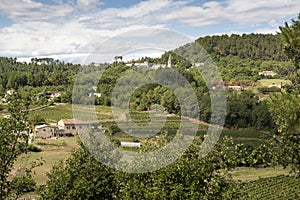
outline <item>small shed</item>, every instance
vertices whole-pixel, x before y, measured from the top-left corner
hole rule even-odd
[[[139,142],[127,142],[121,141],[121,146],[124,147],[135,147],[140,148],[141,147],[141,143]]]
[[[235,91],[239,91],[243,89],[242,88],[241,86],[228,86],[229,90]]]

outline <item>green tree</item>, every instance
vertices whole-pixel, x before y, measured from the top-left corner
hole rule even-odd
[[[234,166],[234,160],[230,160],[230,153],[228,143],[223,141],[219,142],[212,151],[205,158],[199,158],[198,154],[200,141],[198,139],[189,149],[188,151],[175,162],[168,166],[155,172],[140,174],[120,174],[120,189],[121,191],[117,197],[119,199],[190,199],[232,199],[235,194],[236,185],[230,179],[226,172]]]
[[[28,107],[28,103],[21,100],[15,96],[11,96],[10,99],[11,103],[9,104],[10,118],[0,118],[0,199],[5,199],[10,195],[12,188],[12,183],[9,177],[11,173],[13,165],[18,157],[22,154],[26,152],[29,137],[30,127],[27,121],[27,114],[26,110]]]
[[[274,134],[271,140],[271,144],[273,145],[275,150],[278,155],[278,159],[279,163],[285,167],[290,166],[293,173],[295,173],[298,177],[300,174],[300,101],[298,91],[292,90],[288,92],[283,92],[279,95],[273,95],[269,102],[270,112],[273,119],[277,127],[277,130]],[[290,26],[286,21],[285,26],[279,27],[282,34],[285,45],[284,48],[285,52],[289,58],[293,61],[294,67],[289,73],[291,79],[295,88],[299,90],[300,82],[300,36],[300,13],[297,20],[292,20],[292,24]]]
[[[114,179],[113,170],[109,168],[103,164],[99,162],[82,146],[82,148],[72,153],[72,154],[67,160],[65,164],[61,162],[54,167],[48,175],[48,179],[45,187],[40,193],[41,199],[47,199],[56,200],[69,199],[67,200],[76,199],[113,199],[116,193],[117,189]]]
[[[274,146],[274,150],[278,153],[279,162],[285,167],[290,166],[292,170],[296,175],[300,175],[300,100],[298,94],[293,94],[283,93],[280,95],[273,95],[269,103],[270,108],[270,112],[275,124],[277,125],[277,130],[274,134],[271,140],[271,144]]]
[[[290,71],[291,80],[292,80],[294,84],[299,85],[300,83],[300,32],[300,13],[297,20],[292,19],[292,23],[290,26],[286,21],[284,26],[279,27],[283,37],[284,43],[284,50],[286,54],[293,62],[294,66],[293,70]]]

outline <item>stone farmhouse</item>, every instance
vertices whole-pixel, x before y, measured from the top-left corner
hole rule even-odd
[[[39,125],[35,126],[35,137],[38,138],[46,138],[44,139],[54,137],[57,129],[57,126],[56,125],[42,124],[43,125]]]
[[[35,130],[34,130],[36,139],[37,138],[42,138],[44,139],[54,137],[73,136],[78,135],[78,132],[86,130],[89,127],[90,123],[81,120],[73,119],[60,119],[62,120],[58,121],[57,125],[44,124],[35,126]]]
[[[84,130],[87,129],[90,124],[90,123],[81,120],[75,119],[62,119],[57,123],[59,131],[60,130],[63,130],[64,133],[74,135],[78,135],[78,131]]]

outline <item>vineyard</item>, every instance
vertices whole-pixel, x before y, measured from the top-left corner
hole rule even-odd
[[[247,199],[256,200],[295,200],[300,199],[300,179],[290,176],[281,175],[279,176],[268,178],[261,178],[257,180],[246,183],[243,183],[243,190],[241,191],[241,195],[239,199],[249,200]]]

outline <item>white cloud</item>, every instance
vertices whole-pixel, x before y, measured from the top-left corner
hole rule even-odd
[[[144,1],[128,9],[124,9],[120,10],[117,14],[118,17],[127,18],[138,18],[147,15],[152,14],[150,13],[155,12],[161,10],[170,6],[171,7],[173,3],[171,0],[151,0],[147,1]]]
[[[242,0],[244,1],[238,0],[227,0],[227,8],[232,11],[239,12],[250,11],[254,11],[258,9],[268,10],[271,8],[279,8],[283,9],[288,8],[299,5],[299,1],[297,4],[297,1],[293,0]]]
[[[99,41],[103,40],[108,37],[100,31],[85,29],[81,24],[74,22],[65,23],[60,25],[44,22],[30,22],[25,23],[17,24],[11,27],[5,28],[0,30],[1,45],[0,48],[0,54],[4,55],[27,56],[47,55],[52,54],[57,54],[84,53],[92,51],[92,49],[89,49],[89,43],[93,43],[96,39]]]
[[[14,20],[19,22],[22,21],[44,21],[54,19],[52,18],[63,17],[67,16],[70,14],[74,11],[73,7],[67,4],[61,5],[62,4],[52,5],[47,5],[37,2],[30,0],[11,0],[9,1],[0,1],[0,12],[7,15],[10,18]]]
[[[12,26],[0,29],[0,54],[4,56],[19,56],[24,57],[49,55],[59,57],[61,54],[63,59],[79,60],[91,52],[105,39],[124,32],[150,27],[163,28],[167,27],[172,28],[173,25],[179,26],[183,29],[186,27],[195,27],[200,29],[209,25],[223,26],[223,24],[227,24],[230,29],[226,30],[216,30],[216,32],[223,33],[244,32],[243,29],[253,30],[254,32],[273,33],[278,30],[278,26],[283,24],[285,20],[298,15],[300,8],[300,1],[290,0],[234,0],[210,1],[202,4],[192,0],[146,0],[127,8],[98,8],[102,4],[102,0],[74,0],[70,1],[52,0],[52,3],[46,5],[32,0],[12,0],[8,1],[0,1],[0,12],[14,21]]]
[[[157,18],[168,22],[174,21],[178,21],[188,26],[197,27],[217,24],[226,23],[234,23],[237,25],[255,25],[263,23],[268,22],[275,19],[279,20],[287,18],[293,16],[299,12],[300,6],[300,1],[286,0],[287,1],[280,0],[276,0],[272,1],[268,0],[227,0],[222,2],[212,1],[204,3],[202,6],[188,5],[190,6],[183,6],[176,9],[170,10],[171,12],[163,13]]]
[[[79,9],[84,10],[90,10],[88,11],[95,9],[96,9],[96,7],[103,4],[102,1],[98,0],[77,0],[77,5]]]

